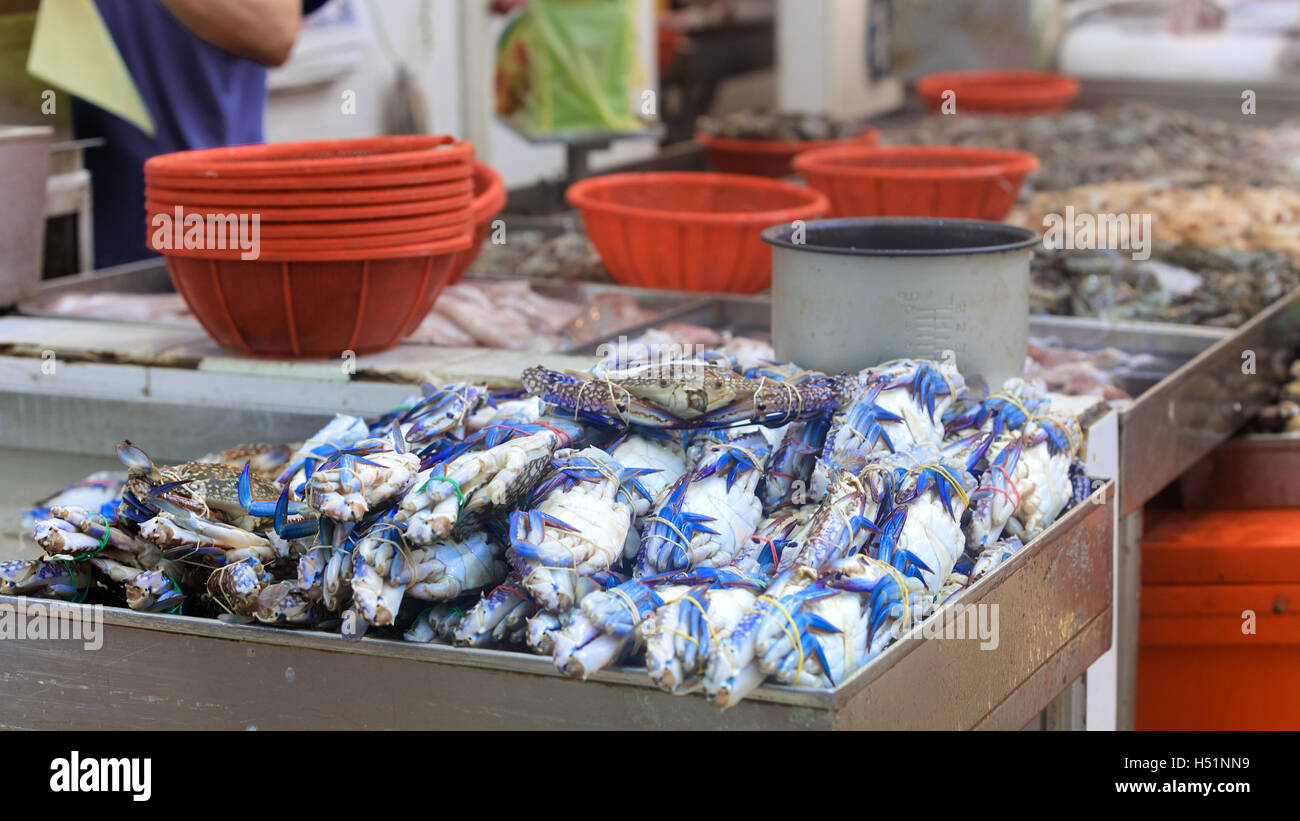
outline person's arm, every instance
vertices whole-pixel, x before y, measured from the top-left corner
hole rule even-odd
[[[204,41],[233,54],[251,59],[268,66],[278,66],[285,62],[297,36],[302,17],[301,0],[159,0],[186,27]]]

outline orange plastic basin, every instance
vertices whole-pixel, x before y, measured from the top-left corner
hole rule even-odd
[[[880,132],[870,128],[864,128],[863,132],[856,138],[821,140],[758,140],[723,137],[700,132],[694,134],[694,140],[706,150],[711,168],[717,172],[745,174],[777,178],[788,176],[794,173],[793,160],[797,155],[814,149],[844,145],[876,146]]]
[[[1064,111],[1079,92],[1081,84],[1074,78],[1056,73],[1019,70],[998,71],[959,71],[930,74],[919,78],[916,84],[917,93],[932,111],[940,112],[946,90],[951,92],[957,115],[965,112],[1030,115]]]
[[[452,240],[422,245],[340,251],[324,251],[279,255],[265,252],[257,261],[171,254],[164,255],[172,282],[202,326],[219,344],[248,356],[284,358],[333,358],[349,350],[360,354],[390,349],[414,329],[432,307],[446,283],[454,255],[468,247],[468,234]]]
[[[999,221],[1012,209],[1026,176],[1040,165],[1036,157],[1024,152],[968,147],[934,146],[867,147],[854,145],[820,149],[798,155],[793,164],[811,186],[829,197],[832,217],[863,217],[878,216],[963,218]]]
[[[485,163],[476,162],[474,179],[475,195],[471,210],[474,223],[474,235],[469,249],[456,255],[452,263],[448,284],[455,284],[461,280],[478,255],[491,229],[491,222],[506,204],[507,194],[503,180],[495,170]]]
[[[828,206],[825,196],[813,190],[777,180],[738,175],[698,172],[647,172],[604,175],[583,180],[568,188],[567,203],[580,210],[587,233],[613,278],[622,284],[642,287],[699,291],[753,293],[769,286],[771,281],[771,250],[759,237],[764,228],[797,220],[810,220],[824,215]]]
[[[1300,509],[1149,512],[1143,542],[1136,728],[1150,730],[1300,729],[1300,586]],[[1248,612],[1254,615],[1253,632],[1244,631]]]
[[[474,150],[473,144],[443,135],[411,135],[230,146],[168,153],[149,158],[145,164],[146,178],[151,174],[232,178],[311,175],[319,180],[336,176],[345,177],[360,172],[395,172],[439,166],[471,163]]]
[[[467,183],[462,193],[437,198],[406,202],[344,205],[239,206],[232,204],[221,206],[155,198],[146,193],[146,208],[150,214],[159,213],[174,214],[176,206],[182,207],[183,213],[216,214],[244,213],[260,215],[260,223],[348,222],[405,217],[426,216],[456,211],[467,212],[473,200],[472,191]]]

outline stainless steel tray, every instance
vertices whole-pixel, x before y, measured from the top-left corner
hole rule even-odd
[[[1300,290],[1284,297],[1239,328],[1208,347],[1120,412],[1120,515],[1137,514],[1145,503],[1237,431],[1266,404],[1300,343]]]
[[[948,618],[957,606],[976,604],[999,608],[998,646],[983,650],[979,640],[921,638],[919,628],[832,690],[765,686],[735,708],[720,712],[697,695],[672,696],[655,689],[642,669],[606,671],[585,682],[566,679],[544,658],[517,653],[414,644],[370,638],[351,643],[334,634],[226,624],[214,620],[103,609],[103,647],[89,652],[76,640],[0,641],[0,727],[36,729],[580,729],[1018,729],[1024,727],[1111,645],[1112,483],[1107,483],[1086,503],[1069,512],[1022,551],[931,618]],[[59,610],[85,610],[85,605],[0,596],[0,606],[26,611],[37,604]]]

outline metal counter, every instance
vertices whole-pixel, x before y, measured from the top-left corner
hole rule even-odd
[[[1114,323],[1063,317],[1031,317],[1031,333],[1082,348],[1109,346],[1156,357],[1151,373],[1132,375],[1122,386],[1137,398],[1119,414],[1115,517],[1104,533],[1118,536],[1117,560],[1104,563],[1115,568],[1118,669],[1118,727],[1131,726],[1136,664],[1136,627],[1142,505],[1243,424],[1266,400],[1273,370],[1284,368],[1300,340],[1300,294],[1292,294],[1235,331],[1151,323]],[[57,382],[43,379],[30,351],[14,351],[0,360],[0,445],[49,448],[66,452],[103,453],[125,435],[157,439],[162,457],[189,458],[231,444],[234,431],[260,430],[270,439],[290,439],[311,431],[335,408],[375,414],[397,403],[412,387],[402,373],[362,373],[349,379],[314,381],[314,371],[300,378],[301,391],[266,390],[285,382],[277,373],[243,372],[238,361],[214,370],[203,359],[175,361],[117,351],[109,361],[72,362]],[[620,332],[629,337],[666,322],[686,322],[762,335],[767,332],[770,314],[769,298],[639,291],[633,295],[654,304],[660,315],[653,321]],[[1022,692],[1029,679],[1018,678],[1014,688],[1004,683],[967,705],[934,710],[963,726],[1008,726],[1028,720],[1034,712],[1009,712],[1015,719],[1003,721],[995,699]],[[433,367],[435,375],[461,378],[485,369],[503,375],[546,357],[514,352],[465,350],[455,368]],[[892,651],[869,668],[883,672],[868,701],[881,704],[888,682],[918,679],[884,677],[882,666],[904,657],[926,658],[923,641],[904,654]],[[856,700],[811,708],[822,726],[842,724]],[[1065,652],[1067,644],[1052,639],[1032,650],[1041,665]],[[1074,679],[1063,678],[1043,690],[1031,701],[1037,710]],[[1110,626],[1105,639],[1081,655],[1074,677],[1109,645]],[[440,349],[411,345],[401,358],[426,358]],[[1041,623],[1020,624],[1034,635],[1043,636]],[[595,343],[574,348],[573,355],[594,353]],[[913,683],[895,691],[915,695],[919,688]],[[875,726],[870,719],[853,719],[851,726]],[[835,700],[856,683],[857,678],[839,687]],[[655,700],[659,694],[647,688],[639,698]],[[230,640],[247,641],[241,633],[221,633]],[[583,285],[590,289],[618,289],[614,286]],[[748,706],[726,715],[747,715]],[[232,630],[224,625],[208,625],[208,629]],[[564,367],[563,356],[551,364]],[[155,287],[166,287],[155,275]],[[1038,666],[1020,672],[1029,676]]]
[[[655,689],[643,671],[611,671],[579,683],[559,675],[547,659],[516,653],[409,644],[372,637],[349,643],[336,635],[104,609],[104,647],[87,652],[78,641],[0,641],[0,725],[13,727],[258,728],[316,727],[489,728],[1020,728],[1033,723],[1059,695],[1077,693],[1084,670],[1111,645],[1115,483],[1107,482],[1085,503],[1065,516],[1017,555],[932,618],[949,619],[960,605],[997,606],[997,648],[982,649],[979,639],[903,639],[832,691],[767,686],[733,709],[720,712],[698,696],[674,697]],[[371,415],[390,408],[413,390],[411,383],[375,364],[398,360],[429,364],[443,354],[427,345],[359,361],[357,374],[340,374],[336,363],[273,363],[238,360],[186,339],[187,330],[133,324],[18,316],[1,320],[0,420],[0,459],[11,465],[35,457],[54,476],[60,463],[83,465],[87,454],[110,454],[113,443],[129,435],[161,459],[192,458],[251,436],[276,441],[307,435],[338,409]],[[590,359],[468,349],[428,367],[439,378],[515,373],[539,360],[558,366]],[[723,309],[712,296],[660,294],[664,321]],[[739,300],[727,316],[755,331],[766,325],[767,304],[757,298]],[[23,470],[0,471],[0,494],[33,502],[36,492]],[[40,340],[77,337],[61,343],[57,373],[43,373]],[[0,597],[0,605],[85,610],[82,605]],[[67,482],[82,475],[69,466]]]
[[[957,620],[959,609],[971,605],[997,608],[997,642],[922,636],[923,623],[833,690],[766,685],[731,710],[718,710],[698,695],[674,696],[656,689],[642,669],[607,670],[584,682],[562,677],[547,658],[521,653],[414,644],[371,638],[348,642],[336,634],[221,623],[213,620],[103,608],[102,646],[90,651],[77,639],[0,641],[0,727],[42,729],[742,729],[1020,729],[1028,724],[1111,645],[1112,483],[1107,482],[1087,501],[1065,515],[1019,553],[930,618]],[[0,596],[0,607],[26,613],[87,612],[86,605]]]

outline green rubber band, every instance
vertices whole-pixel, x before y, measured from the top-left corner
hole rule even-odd
[[[436,480],[446,482],[452,485],[455,493],[458,499],[458,514],[465,504],[465,498],[458,482],[448,477],[442,476],[430,476],[417,492],[423,492],[427,487],[430,482]]]
[[[174,591],[179,594],[183,595],[183,592],[176,581],[169,576],[165,576],[172,585]],[[179,615],[183,605],[183,599],[182,602],[178,603],[174,608],[168,611],[169,614]]]
[[[458,607],[454,606],[449,606],[448,610],[455,613],[463,619],[465,618],[465,612]]]
[[[84,590],[76,585],[75,572],[72,562],[76,561],[67,557],[54,557],[53,560],[63,563],[78,594],[75,603],[83,603],[89,592],[89,584]]]
[[[52,560],[64,563],[65,567],[79,596],[74,603],[83,603],[89,592],[90,584],[85,588],[76,587],[75,572],[72,562],[88,562],[104,550],[107,546],[110,538],[109,523],[105,515],[101,513],[100,517],[104,525],[104,533],[100,542],[94,550],[75,557],[65,556],[50,557]]]

